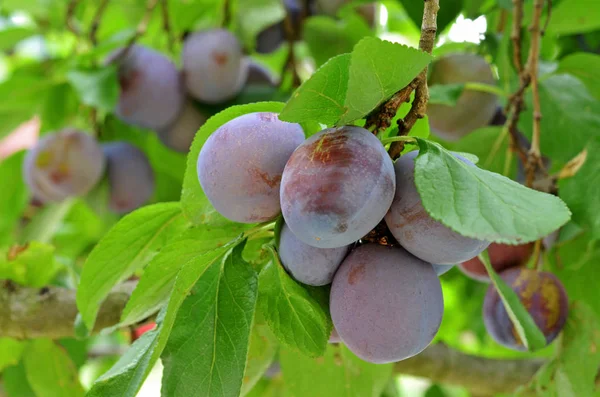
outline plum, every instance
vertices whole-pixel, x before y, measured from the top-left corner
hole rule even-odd
[[[414,151],[404,155],[396,161],[394,166],[396,174],[396,192],[394,200],[385,218],[388,227],[395,238],[410,253],[427,262],[440,265],[447,264],[457,264],[468,260],[476,256],[488,247],[489,242],[463,236],[431,217],[423,207],[421,199],[414,182],[414,162],[418,152]],[[470,165],[475,166],[459,155],[454,155],[458,158]]]
[[[185,94],[180,75],[175,65],[166,57],[162,54],[149,48],[138,45],[134,45],[122,56],[123,49],[118,50],[108,57],[107,62],[118,60],[119,97],[114,113],[122,120],[127,123],[154,130],[159,130],[167,127],[178,115],[185,101]]]
[[[191,100],[188,100],[174,122],[168,127],[158,132],[159,139],[163,142],[164,145],[176,151],[184,153],[188,152],[192,142],[199,128],[207,121],[208,117],[201,113]]]
[[[427,108],[427,114],[431,130],[436,135],[444,139],[451,141],[457,140],[471,132],[487,125],[495,116],[498,103],[496,96],[486,92],[471,90],[467,89],[463,91],[454,107],[440,104],[429,104]],[[495,85],[496,81],[490,65],[482,57],[473,54],[461,53],[447,55],[435,61],[430,67],[429,85],[434,86],[438,84],[446,85],[473,82]]]
[[[271,53],[278,49],[281,45],[286,40],[285,23],[284,21],[280,21],[267,27],[257,35],[256,42],[256,51],[261,54],[266,54]],[[300,0],[284,0],[283,4],[286,12],[290,16],[292,32],[294,36],[294,40],[298,40],[300,38],[300,34],[302,27],[302,21],[303,7]]]
[[[140,207],[152,196],[155,187],[154,178],[154,173],[147,157],[140,149],[126,142],[114,142],[102,145],[107,161],[107,173],[110,191],[109,208],[116,213],[125,213]]]
[[[276,113],[258,112],[240,116],[219,127],[208,139],[202,148],[197,163],[197,170],[200,183],[208,199],[219,213],[231,220],[244,223],[262,222],[274,219],[280,212],[279,193],[282,175],[286,163],[293,152],[304,141],[304,132],[299,124],[280,121]]]
[[[428,346],[435,336],[440,326],[443,314],[443,297],[439,278],[431,265],[413,256],[402,248],[382,246],[375,244],[367,244],[354,249],[343,262],[334,277],[331,289],[330,302],[330,310],[334,326],[340,337],[352,352],[364,360],[373,363],[386,363],[402,360],[418,354]]]
[[[42,202],[59,202],[69,197],[86,195],[99,181],[105,168],[105,158],[101,147],[92,136],[72,128],[68,128],[55,133],[46,135],[37,142],[26,155],[23,166],[23,175],[26,183],[34,197]]]
[[[432,264],[433,267],[436,272],[437,275],[440,276],[446,273],[451,270],[454,266],[455,265],[446,265]]]
[[[547,344],[551,343],[558,335],[564,326],[568,316],[568,298],[562,283],[551,273],[524,268],[511,268],[499,274],[502,278],[518,295],[522,303],[546,338]],[[510,349],[523,351],[527,350],[519,337],[510,319],[502,301],[494,286],[490,285],[484,300],[483,311],[484,323],[487,331],[496,342]]]
[[[525,265],[529,260],[533,252],[534,247],[534,243],[530,243],[521,245],[511,245],[496,243],[491,243],[488,248],[488,253],[491,264],[495,271],[499,273],[506,269]],[[489,282],[490,280],[487,272],[482,262],[477,256],[460,264],[459,267],[462,272],[468,276],[478,281]]]
[[[320,286],[330,284],[333,278],[335,272],[348,252],[349,248],[348,246],[337,248],[317,248],[306,244],[299,240],[292,232],[287,225],[283,225],[281,232],[279,247],[279,254],[283,265],[293,278],[304,284],[315,286]]]
[[[305,243],[318,248],[337,248],[351,244],[365,235],[382,220],[393,200],[395,183],[393,163],[379,140],[365,128],[350,126],[326,129],[312,136],[295,150],[285,167],[281,184],[281,207],[285,221],[296,237]]]
[[[266,85],[275,87],[278,83],[277,79],[269,69],[262,65],[254,61],[249,60],[248,68],[248,72],[247,79],[245,85]]]
[[[243,55],[240,42],[233,34],[224,29],[212,29],[191,34],[184,41],[182,57],[184,81],[187,91],[198,100],[210,104],[218,104],[233,98],[241,91],[246,80],[248,69],[248,61]]]

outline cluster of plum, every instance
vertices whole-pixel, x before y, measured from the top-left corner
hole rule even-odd
[[[282,213],[284,219],[278,249],[282,265],[298,282],[315,286],[331,284],[330,309],[335,331],[331,341],[339,337],[356,355],[367,361],[381,363],[401,360],[419,353],[432,341],[440,326],[444,307],[441,285],[438,276],[456,264],[475,275],[482,270],[474,264],[478,255],[489,246],[489,242],[462,236],[430,217],[424,208],[414,182],[414,162],[418,152],[409,152],[393,163],[379,139],[363,127],[349,126],[326,129],[305,140],[301,125],[279,121],[277,114],[264,112],[243,115],[224,124],[210,136],[201,150],[197,163],[199,181],[207,197],[219,213],[235,222],[252,223],[271,221]],[[522,268],[503,271],[502,276],[517,292],[550,342],[562,328],[566,315],[566,296],[558,280],[552,275]],[[504,307],[493,287],[485,301],[486,324],[491,335],[503,344],[516,348],[523,348]],[[370,243],[366,237],[382,220],[395,240],[387,245]],[[492,245],[491,255],[495,266],[510,261],[497,254],[496,245]],[[462,156],[455,156],[470,166],[475,166]],[[524,247],[514,247],[515,253],[523,251]]]
[[[90,192],[106,173],[109,186],[109,208],[116,213],[128,212],[143,205],[154,192],[154,175],[151,165],[143,152],[131,144],[119,141],[100,145],[92,135],[73,129],[65,129],[55,133],[47,135],[38,141],[25,157],[23,168],[23,175],[31,193],[39,202],[59,202],[71,197],[82,196]]]

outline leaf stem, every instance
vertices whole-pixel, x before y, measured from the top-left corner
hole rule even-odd
[[[409,136],[396,136],[394,137],[390,137],[382,139],[381,140],[382,144],[385,145],[396,142],[402,142],[406,143],[408,142],[413,143],[417,143],[417,141],[415,137]]]
[[[500,97],[508,97],[508,95],[505,91],[500,88],[495,86],[482,83],[474,82],[469,82],[465,84],[465,89],[477,91],[490,93],[496,95]]]

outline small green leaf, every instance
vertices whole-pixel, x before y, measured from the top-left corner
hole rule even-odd
[[[210,118],[200,129],[196,135],[187,158],[187,166],[185,174],[181,196],[181,203],[183,212],[188,219],[195,225],[201,225],[222,226],[231,225],[233,222],[225,218],[216,211],[204,193],[200,185],[197,173],[197,161],[202,147],[210,135],[222,125],[231,120],[245,114],[257,112],[272,112],[279,113],[282,109],[284,105],[278,102],[262,102],[246,105],[232,106]]]
[[[455,106],[465,87],[465,84],[459,84],[449,84],[443,85],[439,84],[433,85],[429,87],[429,92],[430,98],[428,103],[433,104],[438,104],[450,106]]]
[[[0,338],[0,373],[7,367],[17,365],[19,362],[27,343],[9,338]]]
[[[152,331],[145,333],[111,369],[97,380],[86,396],[90,397],[118,396],[123,397],[135,397],[146,378],[160,357],[166,345],[180,308],[182,304],[200,277],[217,261],[228,251],[240,243],[240,237],[225,245],[197,256],[185,265],[179,272],[171,293],[168,304],[162,309],[157,318],[157,327]]]
[[[478,257],[484,265],[488,274],[502,301],[509,317],[514,327],[523,343],[528,350],[533,351],[538,350],[546,346],[546,340],[544,335],[538,327],[529,313],[522,303],[519,297],[512,288],[505,283],[503,279],[499,276],[491,265],[487,251],[485,251]]]
[[[259,277],[259,308],[273,332],[281,343],[306,355],[313,357],[319,356],[324,353],[330,334],[332,326],[327,309],[300,284],[293,280],[284,269],[280,262],[276,251],[271,247],[271,251],[273,255],[273,261],[266,265],[262,270]]]
[[[0,279],[8,279],[16,282],[22,285],[40,288],[50,283],[63,266],[55,260],[55,248],[51,245],[34,241],[22,247],[14,247],[7,252],[0,251]]]
[[[556,7],[553,7],[551,15],[551,23],[548,28],[553,33],[561,35],[566,35],[578,33],[590,32],[600,28],[600,4],[586,0],[570,0],[568,1],[559,3]]]
[[[393,364],[376,365],[366,362],[353,355],[343,344],[335,345],[328,344],[324,357],[314,359],[287,349],[282,349],[280,353],[280,360],[285,383],[290,391],[290,395],[299,396],[358,397],[380,397],[392,374]]]
[[[157,311],[167,301],[178,273],[187,262],[199,255],[224,245],[242,233],[243,228],[233,224],[228,228],[215,228],[207,226],[201,226],[188,230],[172,240],[151,260],[129,300],[122,314],[121,325],[133,324],[146,318]]]
[[[558,71],[558,73],[568,73],[578,78],[583,82],[590,92],[596,99],[600,99],[600,76],[597,72],[600,68],[600,55],[588,53],[574,53],[560,60]]]
[[[6,51],[11,49],[17,44],[21,41],[29,37],[33,36],[36,32],[33,28],[28,27],[16,26],[9,26],[0,30],[0,51]]]
[[[368,37],[360,41],[355,47],[352,53],[349,74],[348,88],[344,104],[347,110],[341,118],[339,124],[344,124],[365,116],[398,91],[410,83],[428,64],[432,59],[431,55],[419,50],[403,45]]]
[[[88,257],[84,265],[77,294],[77,305],[85,323],[89,329],[93,329],[95,319],[101,303],[114,286],[128,277],[136,270],[144,266],[155,256],[159,249],[167,243],[169,239],[187,227],[185,220],[182,215],[179,203],[162,203],[141,208],[129,214],[120,220],[104,237],[95,247]]]
[[[23,360],[16,365],[6,368],[2,374],[3,387],[6,392],[8,397],[38,397],[31,387],[27,379]]]
[[[84,104],[95,107],[108,112],[113,111],[118,99],[119,91],[116,66],[112,65],[102,67],[97,69],[83,70],[73,70],[67,73],[67,77],[69,81],[78,94]]]
[[[344,103],[348,86],[349,71],[351,54],[343,54],[330,59],[296,90],[281,112],[279,119],[290,122],[299,122],[316,121],[328,125],[334,125],[346,111]]]
[[[38,396],[84,397],[84,391],[79,381],[77,369],[65,351],[49,339],[36,339],[30,341],[24,352],[23,357],[26,375],[31,387]]]
[[[13,230],[28,202],[28,193],[24,181],[21,170],[25,152],[21,151],[10,156],[0,162],[0,181],[2,181],[2,188],[0,191],[0,246],[11,242],[12,238]]]
[[[565,204],[558,197],[529,189],[503,176],[464,163],[438,144],[417,138],[421,150],[415,162],[415,182],[424,207],[432,217],[464,236],[501,243],[520,244],[537,240],[546,236],[566,223],[570,218],[570,212]]]
[[[241,253],[244,247],[242,242],[224,260],[214,263],[207,268],[181,306],[166,346],[161,357],[164,367],[162,382],[162,394],[174,397],[203,396],[239,396],[245,369],[257,295],[257,275],[250,265],[242,259]]]

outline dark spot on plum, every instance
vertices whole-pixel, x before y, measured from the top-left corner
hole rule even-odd
[[[275,113],[265,112],[261,112],[257,113],[257,116],[261,121],[270,122],[278,121],[278,118],[276,114]]]
[[[342,221],[338,223],[335,229],[337,232],[342,233],[343,233],[348,230],[348,226],[347,222],[343,221]]]
[[[132,70],[122,74],[119,77],[119,85],[122,91],[126,92],[130,90],[134,90],[136,86],[140,76],[140,72],[137,70]]]
[[[281,175],[276,175],[272,177],[270,177],[268,173],[260,171],[261,170],[256,167],[251,167],[250,172],[253,176],[254,177],[258,179],[271,188],[276,188],[280,184],[282,176]]]
[[[365,272],[366,265],[364,264],[359,264],[351,269],[348,275],[348,283],[351,285],[355,285],[364,276]]]
[[[228,59],[228,54],[226,53],[220,52],[214,51],[216,52],[213,52],[212,56],[215,61],[219,66],[223,66],[227,63]]]

